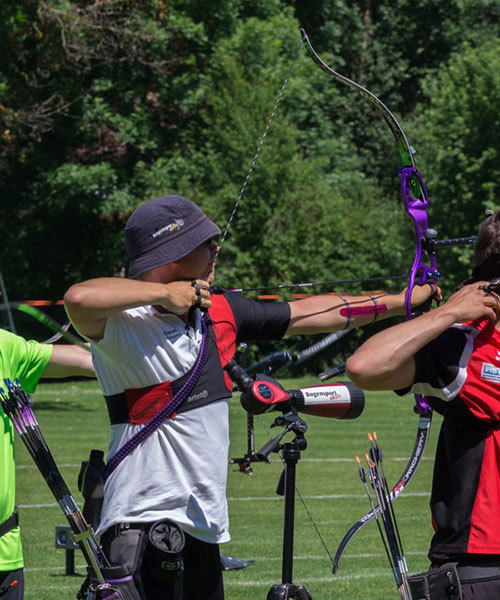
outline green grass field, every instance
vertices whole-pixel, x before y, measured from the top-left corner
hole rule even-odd
[[[368,451],[367,432],[376,431],[384,453],[386,473],[391,484],[401,474],[414,443],[417,421],[412,411],[412,399],[378,392],[367,394],[365,412],[355,421],[343,421],[306,416],[308,447],[297,465],[297,487],[332,556],[347,529],[369,509],[369,503],[359,478],[354,457]],[[248,568],[224,572],[227,600],[264,600],[271,586],[281,582],[283,499],[274,493],[282,468],[278,454],[272,454],[272,464],[255,464],[252,477],[230,471],[228,489],[232,541],[221,546],[221,551],[232,556],[256,561]],[[330,560],[298,496],[296,502],[294,558],[294,583],[305,585],[314,600],[327,600],[340,598],[382,600],[399,597],[375,523],[371,522],[360,531],[347,548],[337,575],[332,575]],[[75,558],[77,576],[65,576],[65,551],[55,548],[55,525],[66,525],[65,518],[21,442],[16,439],[17,465],[17,499],[20,509],[26,573],[26,600],[73,599],[82,581],[84,562],[78,551]],[[63,475],[78,502],[82,501],[76,483],[81,460],[86,459],[91,448],[107,449],[107,418],[104,403],[96,382],[41,384],[34,396],[34,409],[45,436]],[[426,553],[431,533],[428,505],[434,450],[440,418],[435,415],[429,443],[423,460],[412,482],[394,505],[410,571],[417,572],[427,569]],[[246,416],[236,396],[231,403],[231,456],[241,456],[246,448]],[[256,421],[256,446],[260,448],[269,438],[259,417]],[[300,380],[282,380],[287,389],[318,383],[312,377]],[[274,417],[266,415],[265,422],[267,429]],[[279,433],[280,429],[272,429],[271,434]]]

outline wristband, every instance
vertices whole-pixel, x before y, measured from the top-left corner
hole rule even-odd
[[[374,312],[374,317],[370,324],[371,324],[375,323],[378,317],[379,311],[379,305],[376,299],[373,295],[369,295],[369,297],[372,301],[374,305],[375,313]]]
[[[343,301],[345,305],[347,310],[342,309],[340,312],[341,316],[346,316],[346,324],[344,328],[344,329],[348,329],[350,325],[352,315],[351,306],[347,300],[346,298],[339,294],[337,294],[339,298]]]

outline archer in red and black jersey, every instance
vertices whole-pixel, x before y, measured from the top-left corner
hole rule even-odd
[[[414,355],[416,367],[414,383],[410,390],[399,390],[400,395],[409,391],[425,394],[433,409],[444,415],[437,449],[431,500],[432,517],[435,534],[432,539],[429,558],[439,564],[468,555],[500,554],[500,425],[500,332],[488,319],[470,323],[453,325]]]

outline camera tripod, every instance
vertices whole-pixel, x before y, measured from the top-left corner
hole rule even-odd
[[[296,410],[292,409],[291,411],[276,418],[271,427],[278,426],[285,426],[284,431],[267,443],[257,454],[259,459],[267,458],[271,452],[282,452],[282,458],[284,466],[276,491],[278,495],[284,496],[284,517],[282,563],[282,582],[272,586],[267,596],[267,600],[286,600],[290,599],[303,600],[312,600],[311,596],[304,586],[296,585],[292,582],[293,574],[293,551],[294,531],[296,466],[302,452],[307,446],[307,441],[304,434],[307,430],[307,424],[297,414]],[[292,441],[281,444],[281,439],[289,432],[295,433],[295,437]]]

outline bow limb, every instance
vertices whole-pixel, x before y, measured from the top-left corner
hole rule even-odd
[[[424,414],[420,415],[416,439],[412,452],[403,472],[386,498],[388,502],[394,502],[403,491],[412,478],[415,473],[424,453],[428,438],[431,424],[432,413],[431,411],[426,415]],[[348,544],[360,529],[367,523],[374,519],[380,511],[377,505],[374,510],[367,513],[351,526],[339,544],[333,560],[333,564],[332,571],[334,575],[337,572],[340,560]]]
[[[65,338],[70,342],[83,348],[89,352],[90,348],[76,336],[68,331],[71,325],[71,323],[68,318],[64,324],[61,324],[51,317],[37,308],[26,304],[15,302],[8,302],[8,308],[13,308],[30,316],[45,326],[55,334],[40,343],[53,343],[61,338]],[[7,303],[3,304],[0,308],[7,307]]]
[[[431,277],[435,279],[439,276],[434,253],[424,250],[424,244],[431,236],[428,230],[427,219],[428,196],[422,177],[417,169],[414,157],[415,151],[409,144],[405,132],[392,112],[378,97],[369,90],[356,82],[340,74],[325,63],[313,48],[305,31],[301,29],[302,40],[307,51],[313,60],[326,74],[358,92],[374,106],[387,124],[395,140],[402,164],[399,174],[401,178],[401,196],[404,209],[413,222],[416,239],[416,248],[414,261],[411,269],[406,300],[406,310],[408,319],[411,313],[411,291],[416,283],[423,284]],[[429,265],[424,262],[424,255],[428,256]],[[417,282],[417,274],[421,275]]]
[[[403,166],[408,167],[415,167],[415,163],[413,157],[414,151],[409,145],[405,133],[396,118],[386,105],[374,94],[366,88],[354,81],[342,75],[326,64],[317,53],[312,46],[305,30],[301,28],[302,41],[306,49],[313,60],[327,75],[356,90],[364,97],[373,104],[389,127],[396,141],[397,147],[400,154]]]
[[[361,85],[335,71],[322,60],[312,46],[305,31],[301,28],[302,40],[311,58],[326,74],[360,93],[364,97],[374,106],[387,124],[396,142],[402,165],[399,171],[401,182],[401,197],[404,209],[414,224],[416,250],[410,273],[405,301],[406,317],[411,319],[411,295],[415,284],[423,284],[430,281],[435,281],[439,276],[435,254],[428,244],[432,237],[428,229],[427,209],[428,205],[428,197],[425,185],[415,163],[414,157],[415,151],[409,144],[402,127],[389,109],[377,96]],[[400,495],[413,476],[422,458],[429,434],[432,412],[421,395],[415,395],[415,411],[420,415],[416,440],[406,467],[395,485],[387,496],[387,501],[391,503]],[[375,517],[378,511],[378,506],[356,522],[343,538],[337,550],[333,563],[333,574],[337,571],[340,559],[347,545],[352,538],[364,525]]]

